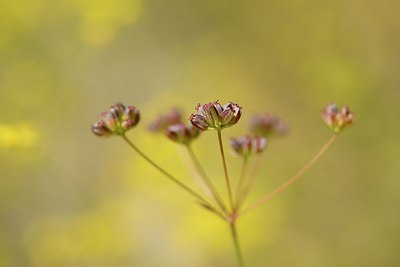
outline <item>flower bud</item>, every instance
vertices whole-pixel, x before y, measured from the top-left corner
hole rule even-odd
[[[222,106],[219,101],[216,101],[201,105],[199,103],[196,109],[196,113],[192,114],[189,118],[189,120],[193,126],[203,131],[212,128],[219,130],[235,125],[239,120],[241,116],[241,110],[242,108],[238,105],[230,102]]]
[[[110,107],[109,111],[101,113],[99,120],[92,125],[92,131],[95,135],[103,137],[107,137],[113,135],[124,135],[126,131],[136,126],[140,119],[140,115],[139,110],[132,106],[125,107],[122,103],[118,103]]]
[[[191,125],[186,126],[181,123],[177,123],[179,124],[170,125],[166,131],[165,130],[165,135],[171,140],[178,143],[182,144],[187,145],[190,143],[199,136],[200,132],[200,130]]]
[[[172,108],[170,112],[168,114],[157,117],[155,120],[148,125],[148,129],[152,132],[160,132],[164,131],[171,125],[177,124],[182,122],[181,119],[181,112],[180,110],[176,108]]]
[[[230,141],[231,146],[233,150],[237,155],[246,157],[251,155],[252,154],[258,154],[262,152],[266,147],[267,143],[267,139],[263,137],[254,135],[255,136],[243,135],[245,136],[240,136],[236,138],[231,138]]]
[[[325,122],[335,133],[339,133],[345,127],[353,122],[353,114],[346,106],[342,107],[339,111],[335,103],[329,103],[321,112],[321,116]]]
[[[256,115],[250,118],[249,127],[251,132],[258,135],[266,137],[278,136],[282,136],[286,134],[288,132],[289,128],[286,123],[285,123],[276,116],[269,114],[266,114],[262,115]]]

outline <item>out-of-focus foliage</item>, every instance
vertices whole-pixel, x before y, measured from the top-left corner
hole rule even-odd
[[[219,266],[233,266],[235,261],[228,229],[222,222],[197,206],[191,199],[149,166],[118,138],[100,139],[92,135],[90,128],[98,113],[117,101],[135,105],[142,111],[142,122],[129,133],[129,137],[158,162],[193,187],[198,186],[191,178],[184,151],[162,136],[147,132],[146,125],[157,115],[175,105],[182,107],[189,116],[196,104],[217,100],[224,102],[231,100],[243,106],[243,116],[239,124],[224,131],[225,145],[230,137],[245,133],[247,120],[252,113],[273,112],[290,124],[290,135],[269,143],[251,200],[255,200],[278,185],[305,163],[331,134],[319,116],[320,109],[330,101],[348,105],[355,114],[355,123],[341,134],[337,143],[305,177],[284,193],[263,207],[242,218],[238,225],[246,262],[251,266],[399,266],[400,231],[399,226],[400,185],[399,174],[400,126],[397,122],[400,111],[399,39],[400,34],[399,1],[319,1],[315,0],[253,1],[122,0],[118,1],[92,0],[2,0],[0,7],[0,266],[10,267],[83,266]],[[194,148],[205,168],[220,189],[225,194],[216,137],[212,132],[207,132],[194,142]],[[237,180],[240,163],[238,158],[228,157],[231,176]]]

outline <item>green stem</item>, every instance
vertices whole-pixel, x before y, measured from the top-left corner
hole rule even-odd
[[[249,178],[241,196],[240,201],[238,201],[237,210],[239,210],[242,204],[243,204],[247,197],[253,185],[255,176],[256,176],[257,171],[262,158],[262,154],[258,154],[257,157],[256,161],[252,170],[252,172]]]
[[[256,202],[245,209],[239,214],[242,215],[251,211],[262,205],[269,200],[288,187],[292,184],[298,179],[303,176],[305,172],[317,162],[317,161],[327,150],[336,140],[337,136],[335,133],[322,147],[312,159],[308,162],[297,172],[285,182],[268,194]]]
[[[234,209],[233,199],[232,192],[230,182],[227,169],[225,157],[222,140],[221,131],[222,130],[217,130],[218,135],[218,139],[219,143],[220,151],[222,159],[224,171],[227,188],[229,197],[229,201],[232,212]]]
[[[190,145],[186,145],[186,147],[191,158],[195,166],[203,181],[204,182],[211,193],[213,197],[219,206],[223,211],[226,211],[226,207],[223,202],[221,197],[213,184],[204,170],[201,165],[199,161],[195,155]]]
[[[244,185],[245,177],[247,169],[248,163],[248,156],[244,156],[242,166],[242,168],[238,184],[236,194],[236,203],[235,210],[238,210],[241,203],[241,201],[245,191]]]
[[[139,149],[124,135],[122,135],[122,138],[127,142],[129,146],[133,149],[143,158],[155,168],[163,174],[173,182],[180,187],[185,191],[190,194],[198,200],[202,206],[208,209],[220,217],[225,220],[225,216],[213,207],[210,203],[197,193],[181,182],[176,178],[161,167],[152,160]]]
[[[236,229],[235,224],[235,222],[234,222],[229,223],[229,224],[234,245],[236,258],[237,260],[238,267],[244,267],[244,263],[242,254],[240,246]]]

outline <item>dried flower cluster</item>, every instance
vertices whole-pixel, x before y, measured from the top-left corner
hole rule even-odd
[[[188,145],[195,139],[200,135],[200,130],[194,127],[190,124],[185,124],[182,120],[182,114],[179,108],[172,108],[168,114],[158,116],[155,120],[149,123],[148,126],[149,131],[156,133],[159,132],[163,132],[166,137],[175,142],[184,145]]]
[[[241,109],[242,109],[239,105],[229,102],[225,105],[221,105],[218,101],[213,101],[203,105],[199,104],[196,108],[196,113],[192,114],[189,119],[193,126],[197,127],[199,129],[204,131],[210,128],[214,129],[219,130],[235,125],[239,120],[241,116]]]
[[[171,140],[178,143],[186,145],[190,144],[191,142],[199,136],[200,132],[200,130],[196,128],[191,125],[186,126],[182,123],[177,123],[179,124],[174,124],[169,126],[165,132],[165,135]]]
[[[353,122],[353,115],[348,108],[349,107],[344,106],[339,110],[335,103],[330,103],[321,111],[321,115],[326,124],[336,133],[338,133],[342,131],[345,127]]]
[[[266,147],[267,143],[267,139],[263,137],[254,135],[253,136],[247,135],[243,135],[245,136],[240,136],[235,138],[231,138],[230,141],[231,146],[233,150],[237,155],[246,157],[251,155],[252,154],[258,154],[262,152]]]
[[[236,187],[236,196],[233,192],[224,153],[222,137],[222,130],[235,125],[239,122],[242,114],[242,107],[232,102],[221,105],[218,100],[201,105],[197,104],[196,112],[190,115],[188,125],[182,121],[181,111],[173,108],[168,114],[160,116],[148,125],[148,129],[153,132],[163,132],[167,138],[186,147],[188,154],[207,188],[207,194],[203,196],[186,185],[152,160],[132,143],[125,134],[129,130],[138,124],[140,117],[139,111],[133,106],[128,106],[118,103],[110,107],[109,111],[101,114],[99,120],[92,125],[92,131],[96,136],[105,137],[113,135],[121,136],[134,150],[156,169],[182,189],[193,196],[201,206],[212,212],[228,223],[233,239],[238,266],[244,267],[244,262],[241,252],[235,226],[236,220],[243,214],[255,209],[289,186],[303,175],[321,156],[336,139],[338,133],[353,122],[353,115],[346,106],[340,109],[334,104],[330,104],[321,111],[321,115],[326,124],[333,130],[333,135],[317,154],[296,173],[281,185],[255,203],[242,209],[243,204],[252,186],[258,163],[255,164],[252,174],[246,176],[246,170],[248,163],[248,158],[253,155],[259,155],[263,153],[268,143],[267,139],[277,136],[284,136],[288,131],[288,126],[277,117],[269,114],[252,116],[249,125],[250,133],[230,139],[230,145],[235,154],[242,158],[242,171]],[[217,189],[202,167],[191,148],[190,144],[199,137],[200,133],[209,129],[216,129],[219,147],[229,200],[227,205]]]
[[[172,108],[169,113],[157,117],[155,120],[148,124],[148,127],[149,131],[154,132],[160,132],[164,131],[170,126],[176,124],[182,123],[182,115],[181,110],[180,110],[176,108]]]
[[[287,134],[289,128],[286,123],[285,123],[276,116],[269,114],[264,114],[262,115],[256,115],[250,118],[249,124],[250,130],[252,133],[265,137],[283,136],[283,135]]]
[[[140,115],[139,110],[133,106],[129,106],[125,107],[122,103],[118,103],[112,106],[111,106],[108,112],[103,112],[100,116],[99,120],[92,125],[92,132],[96,135],[102,137],[107,137],[113,135],[124,135],[125,132],[137,125],[140,119]]]

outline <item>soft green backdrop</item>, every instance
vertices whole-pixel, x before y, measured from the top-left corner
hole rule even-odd
[[[1,0],[0,9],[0,267],[127,266],[228,267],[236,265],[227,226],[195,205],[190,197],[163,178],[117,138],[102,140],[90,134],[90,126],[98,113],[117,101],[136,105],[142,112],[142,123],[128,134],[136,144],[153,156],[155,160],[192,185],[187,169],[181,160],[183,152],[160,135],[148,134],[145,124],[174,104],[183,108],[187,117],[197,103],[215,100],[234,101],[243,106],[243,118],[238,125],[225,131],[225,138],[244,132],[250,113],[272,112],[280,115],[292,128],[289,136],[271,142],[259,173],[253,200],[272,189],[301,167],[331,135],[319,116],[320,109],[330,101],[349,105],[356,115],[356,123],[343,133],[336,144],[304,178],[271,202],[239,221],[240,237],[248,266],[325,266],[400,266],[400,231],[399,227],[400,185],[399,153],[400,149],[400,67],[400,35],[399,2],[394,0],[375,1],[371,0],[282,0],[261,1],[249,0],[116,0]],[[195,144],[196,152],[220,188],[224,189],[215,132],[207,132]],[[232,173],[238,170],[239,160],[230,156],[228,162]]]

